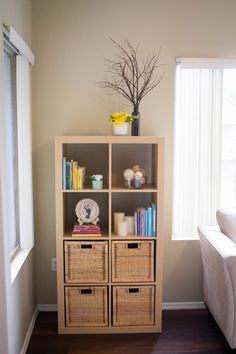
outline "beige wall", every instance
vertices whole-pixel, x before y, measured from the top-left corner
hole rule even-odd
[[[23,346],[29,326],[35,310],[36,304],[36,299],[34,279],[34,261],[33,252],[30,253],[21,270],[12,284],[10,282],[10,265],[8,245],[8,236],[4,231],[6,230],[4,226],[4,207],[2,207],[2,199],[5,192],[4,188],[0,192],[0,247],[1,251],[0,264],[0,278],[1,282],[0,301],[1,312],[0,351],[1,354],[19,354]],[[0,0],[0,14],[1,24],[12,25],[15,29],[30,46],[31,42],[31,0]],[[3,56],[1,53],[0,60],[0,100],[1,118],[3,117],[3,74]],[[0,52],[3,53],[3,43],[0,39]],[[1,132],[3,131],[4,122],[1,119]],[[1,155],[1,167],[4,159]]]
[[[34,147],[35,203],[37,246],[37,291],[39,303],[56,303],[56,285],[55,274],[51,272],[50,258],[55,256],[55,218],[54,185],[54,137],[58,135],[111,134],[111,128],[107,121],[109,114],[117,110],[132,111],[121,97],[108,95],[106,91],[97,87],[95,83],[104,78],[104,58],[111,58],[114,52],[110,39],[120,40],[128,38],[131,42],[139,45],[141,55],[159,51],[161,46],[161,63],[167,63],[165,76],[157,89],[144,98],[141,107],[141,135],[162,135],[166,137],[165,166],[165,213],[164,302],[202,301],[201,261],[198,241],[171,241],[173,150],[173,132],[174,110],[175,58],[179,56],[186,57],[236,57],[235,35],[236,31],[236,0],[75,0],[32,0],[33,50],[36,57],[36,63],[33,70],[33,123]]]

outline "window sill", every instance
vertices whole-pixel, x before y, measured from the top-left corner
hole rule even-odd
[[[199,237],[177,237],[179,238],[175,237],[177,238],[172,237],[172,241],[199,241]]]
[[[14,258],[11,263],[11,284],[13,283],[23,265],[31,249],[32,248],[29,248],[25,249],[21,249],[18,253]]]

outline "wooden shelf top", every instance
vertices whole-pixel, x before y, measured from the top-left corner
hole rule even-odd
[[[140,188],[141,189],[133,188],[129,188],[122,186],[112,186],[112,188],[95,189],[91,188],[86,188],[75,190],[62,190],[63,193],[107,193],[111,191],[111,192],[134,193],[138,192],[139,193],[152,192],[156,192],[159,190],[152,184],[147,184]]]
[[[108,143],[115,144],[155,144],[164,143],[164,137],[152,136],[119,136],[111,135],[103,136],[99,136],[95,135],[97,136],[56,136],[55,138],[55,142],[57,143],[68,144],[80,144],[78,143],[85,144],[110,144]]]
[[[66,240],[108,240],[109,238],[113,240],[135,241],[148,240],[154,240],[158,238],[158,236],[139,236],[135,235],[119,236],[115,234],[109,235],[107,234],[109,233],[104,233],[101,235],[78,234],[76,234],[72,235],[71,233],[67,232],[66,234],[65,232],[63,239]]]

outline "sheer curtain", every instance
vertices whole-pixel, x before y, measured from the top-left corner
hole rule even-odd
[[[181,59],[177,64],[176,79],[176,103],[175,126],[174,151],[174,178],[173,223],[173,239],[189,239],[197,237],[197,225],[209,225],[215,223],[215,211],[220,205],[221,144],[222,106],[222,91],[223,69],[215,62],[204,60]]]

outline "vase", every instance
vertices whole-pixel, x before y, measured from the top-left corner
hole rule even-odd
[[[140,134],[140,114],[138,110],[134,108],[134,111],[133,109],[132,115],[134,119],[132,122],[131,131],[131,135],[134,136],[139,136]]]
[[[113,124],[113,135],[128,135],[128,133],[129,123],[126,122],[124,123],[120,126]]]

